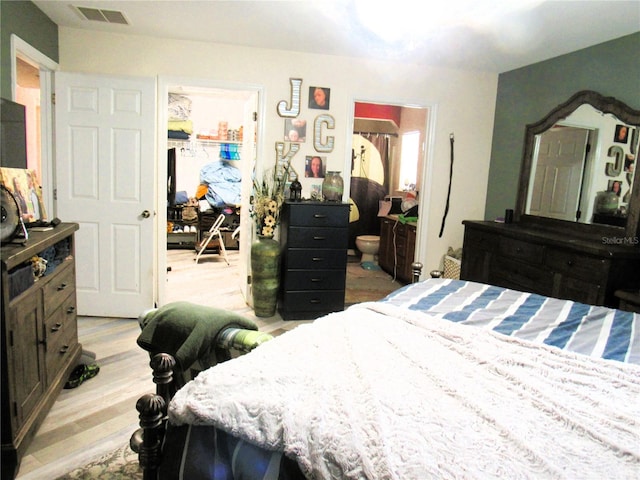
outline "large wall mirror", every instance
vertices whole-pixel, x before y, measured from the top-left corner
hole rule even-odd
[[[539,121],[526,127],[524,153],[516,209],[517,219],[551,224],[579,224],[581,231],[615,235],[628,238],[630,244],[637,235],[640,212],[640,175],[636,175],[640,130],[640,112],[613,98],[604,96],[592,91],[580,91]]]

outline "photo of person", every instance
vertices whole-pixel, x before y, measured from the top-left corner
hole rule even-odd
[[[305,177],[312,178],[324,178],[324,158],[319,156],[306,156],[305,167]]]
[[[614,138],[614,142],[619,143],[624,143],[626,144],[628,140],[628,126],[621,124],[616,125],[616,126]]]
[[[298,119],[286,119],[285,122],[284,140],[292,142],[306,142],[306,120]]]
[[[634,169],[635,157],[633,154],[627,154],[625,158],[624,168],[624,172],[631,173],[633,173]]]
[[[319,109],[328,110],[330,105],[330,89],[323,87],[309,87],[309,108],[314,109]]]
[[[20,186],[20,179],[17,177],[13,177],[12,181],[13,185],[11,189],[9,189],[13,195],[18,205],[22,219],[27,222],[29,217],[27,203],[21,184]]]
[[[621,196],[622,183],[620,180],[613,180],[608,182],[609,190],[609,191],[615,192],[617,196]]]
[[[2,167],[0,170],[0,181],[15,198],[20,210],[22,220],[27,224],[47,219],[42,196],[41,189],[35,171],[24,169]]]

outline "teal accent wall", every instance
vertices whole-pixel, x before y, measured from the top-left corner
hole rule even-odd
[[[520,169],[522,160],[526,125],[540,120],[551,110],[577,92],[583,90],[593,90],[605,96],[612,96],[626,103],[633,108],[640,109],[640,32],[545,61],[499,74],[491,158],[484,219],[491,220],[503,215],[506,208],[515,208]]]
[[[52,21],[34,4],[30,1],[0,1],[0,97],[11,99],[11,56],[10,35],[15,34],[30,45],[57,63],[59,62],[58,26]]]

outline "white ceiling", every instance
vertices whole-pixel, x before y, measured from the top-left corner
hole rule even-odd
[[[232,1],[212,0],[153,1],[110,0],[34,0],[35,4],[59,26],[133,34],[324,54],[375,58],[487,71],[500,73],[640,31],[640,0],[392,0],[264,0],[260,1],[238,0]],[[121,11],[131,25],[122,25],[83,20],[73,5]],[[371,30],[366,27],[363,20],[369,13],[382,13],[383,23]],[[385,41],[377,34],[391,34],[395,23],[400,27],[400,40]],[[633,57],[638,62],[638,52],[629,52]]]

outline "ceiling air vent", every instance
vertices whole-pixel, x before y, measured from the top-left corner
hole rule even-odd
[[[87,20],[108,23],[127,25],[130,25],[123,13],[119,11],[111,10],[99,9],[87,7],[76,6],[77,11],[80,13],[81,17]]]

